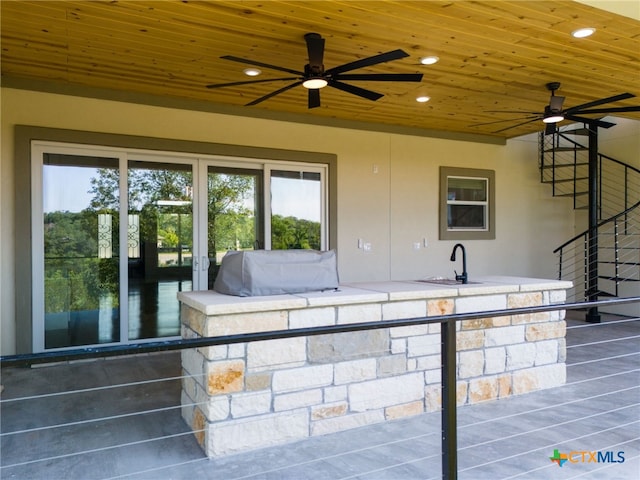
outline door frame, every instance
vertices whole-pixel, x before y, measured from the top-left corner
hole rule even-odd
[[[32,294],[35,280],[32,235],[34,222],[33,205],[42,193],[40,189],[42,176],[33,165],[32,146],[39,144],[55,145],[61,147],[73,147],[104,155],[114,156],[114,152],[127,153],[135,150],[137,155],[146,152],[155,157],[166,153],[174,157],[205,157],[220,162],[229,162],[237,167],[240,162],[261,162],[290,165],[300,163],[312,165],[325,164],[327,177],[325,182],[326,206],[328,214],[325,220],[327,230],[324,237],[327,243],[326,249],[337,247],[337,155],[326,153],[277,149],[158,138],[57,129],[53,128],[16,125],[15,132],[14,182],[16,192],[14,205],[15,225],[15,240],[13,272],[15,280],[15,353],[29,353],[35,351],[33,338],[35,328]],[[194,212],[194,227],[199,223],[196,219],[198,207]],[[194,169],[194,184],[199,173]],[[127,258],[121,255],[121,262]],[[126,177],[120,180],[126,183]],[[127,331],[121,327],[121,332]]]

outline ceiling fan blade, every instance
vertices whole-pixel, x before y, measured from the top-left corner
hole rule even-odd
[[[635,95],[628,93],[625,93],[597,100],[572,107],[565,110],[565,113],[569,113],[576,112],[580,110],[582,111],[585,109],[596,106],[608,103],[622,100],[635,97]]]
[[[544,114],[541,112],[536,112],[517,110],[491,110],[487,111],[483,111],[483,113],[510,113],[519,114],[534,115],[538,115],[542,116]]]
[[[273,65],[255,61],[245,59],[229,55],[219,57],[223,59],[232,61],[265,68],[281,71],[301,76],[305,73],[298,71]]]
[[[610,128],[616,125],[615,123],[608,122],[596,119],[586,118],[588,117],[582,117],[565,113],[564,116],[566,120],[571,120],[597,126],[603,128]]]
[[[384,96],[384,95],[376,92],[333,80],[332,80],[327,84],[330,86],[346,92],[374,101]]]
[[[308,108],[310,109],[320,107],[320,89],[309,89],[308,92]]]
[[[262,83],[275,81],[296,80],[299,78],[297,77],[288,77],[286,78],[280,78],[264,79],[243,81],[219,84],[215,84],[207,85],[206,88],[212,89],[217,88],[235,86],[257,83]]]
[[[415,82],[419,82],[423,79],[423,74],[340,74],[332,76],[334,79],[342,81],[342,80],[355,81],[392,81]]]
[[[505,119],[493,121],[489,122],[479,123],[468,125],[469,127],[480,126],[489,125],[498,123],[511,122],[521,120],[539,118],[541,119],[543,117],[535,116],[537,117],[528,116],[526,117],[515,118],[509,119]]]
[[[405,52],[399,49],[396,50],[373,56],[362,59],[329,69],[325,71],[326,74],[335,75],[340,73],[370,66],[403,58],[410,56]]]
[[[262,102],[277,95],[295,87],[302,84],[302,81],[299,81],[292,84],[286,86],[280,89],[270,93],[251,102],[246,104],[245,106],[252,106]]]
[[[550,98],[549,107],[552,111],[560,112],[562,109],[563,103],[565,99],[565,97],[552,95]]]
[[[599,109],[595,109],[581,110],[574,112],[581,114],[599,114],[616,113],[631,112],[635,112],[640,111],[640,106],[630,106],[628,107],[605,108]]]
[[[539,116],[535,118],[531,119],[524,122],[520,123],[492,132],[493,133],[498,133],[514,128],[539,120]]]
[[[325,40],[319,34],[315,33],[307,33],[304,37],[307,45],[309,64],[311,67],[316,66],[321,67],[323,64],[323,57],[325,45]]]

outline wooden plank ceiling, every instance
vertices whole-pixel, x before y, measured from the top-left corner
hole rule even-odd
[[[542,112],[549,99],[546,83],[562,82],[558,94],[566,97],[564,108],[625,92],[640,95],[640,21],[570,1],[216,1],[22,1],[1,1],[2,73],[5,84],[64,85],[66,89],[94,87],[132,93],[201,101],[254,114],[260,112],[324,123],[336,119],[440,131],[483,134],[509,138],[541,130],[542,123],[537,121],[496,133],[499,129],[518,123],[521,114],[487,113],[487,109]],[[328,68],[395,49],[403,49],[411,56],[349,73],[424,73],[423,82],[352,82],[385,95],[375,102],[332,88],[321,89],[322,107],[308,110],[306,89],[299,86],[251,107],[243,105],[287,84],[279,81],[209,90],[207,84],[249,80],[242,72],[246,65],[219,58],[230,55],[302,71],[307,61],[304,33],[319,32],[326,40],[324,64]],[[573,30],[586,26],[598,29],[592,37],[581,39],[570,37]],[[441,60],[433,66],[420,65],[419,58],[436,54]],[[284,77],[282,72],[263,68],[260,79]],[[640,98],[617,102],[611,106],[640,105]],[[423,94],[432,98],[428,103],[417,103],[415,99]],[[640,120],[638,112],[619,115]]]

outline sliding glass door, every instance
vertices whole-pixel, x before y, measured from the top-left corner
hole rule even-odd
[[[176,336],[180,335],[178,292],[193,290],[192,272],[194,239],[193,180],[192,164],[130,160],[128,164],[127,267],[128,341],[144,339]]]
[[[79,149],[50,147],[41,153],[41,185],[37,195],[40,221],[34,223],[34,273],[34,351],[89,345],[122,343],[180,335],[180,315],[177,293],[194,289],[193,259],[195,231],[193,193],[195,160],[157,161],[132,157],[121,151],[111,158],[97,152],[75,153]]]
[[[33,351],[96,345],[129,343],[180,336],[180,312],[177,293],[183,291],[212,289],[223,258],[228,252],[261,249],[326,249],[325,167],[229,159],[207,158],[167,152],[141,152],[107,148],[44,143],[33,147],[32,213],[32,283]]]

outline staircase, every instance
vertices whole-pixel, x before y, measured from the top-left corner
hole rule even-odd
[[[596,202],[597,224],[591,233],[588,228],[553,251],[558,261],[558,279],[573,281],[574,286],[567,294],[567,301],[576,302],[605,297],[627,297],[640,295],[640,170],[603,154],[597,153],[597,198]],[[540,133],[539,162],[541,181],[550,185],[554,196],[571,197],[575,210],[589,210],[589,153],[588,140],[589,132],[587,128],[572,128],[547,135]],[[606,311],[624,314],[639,315],[637,304],[614,307]]]

